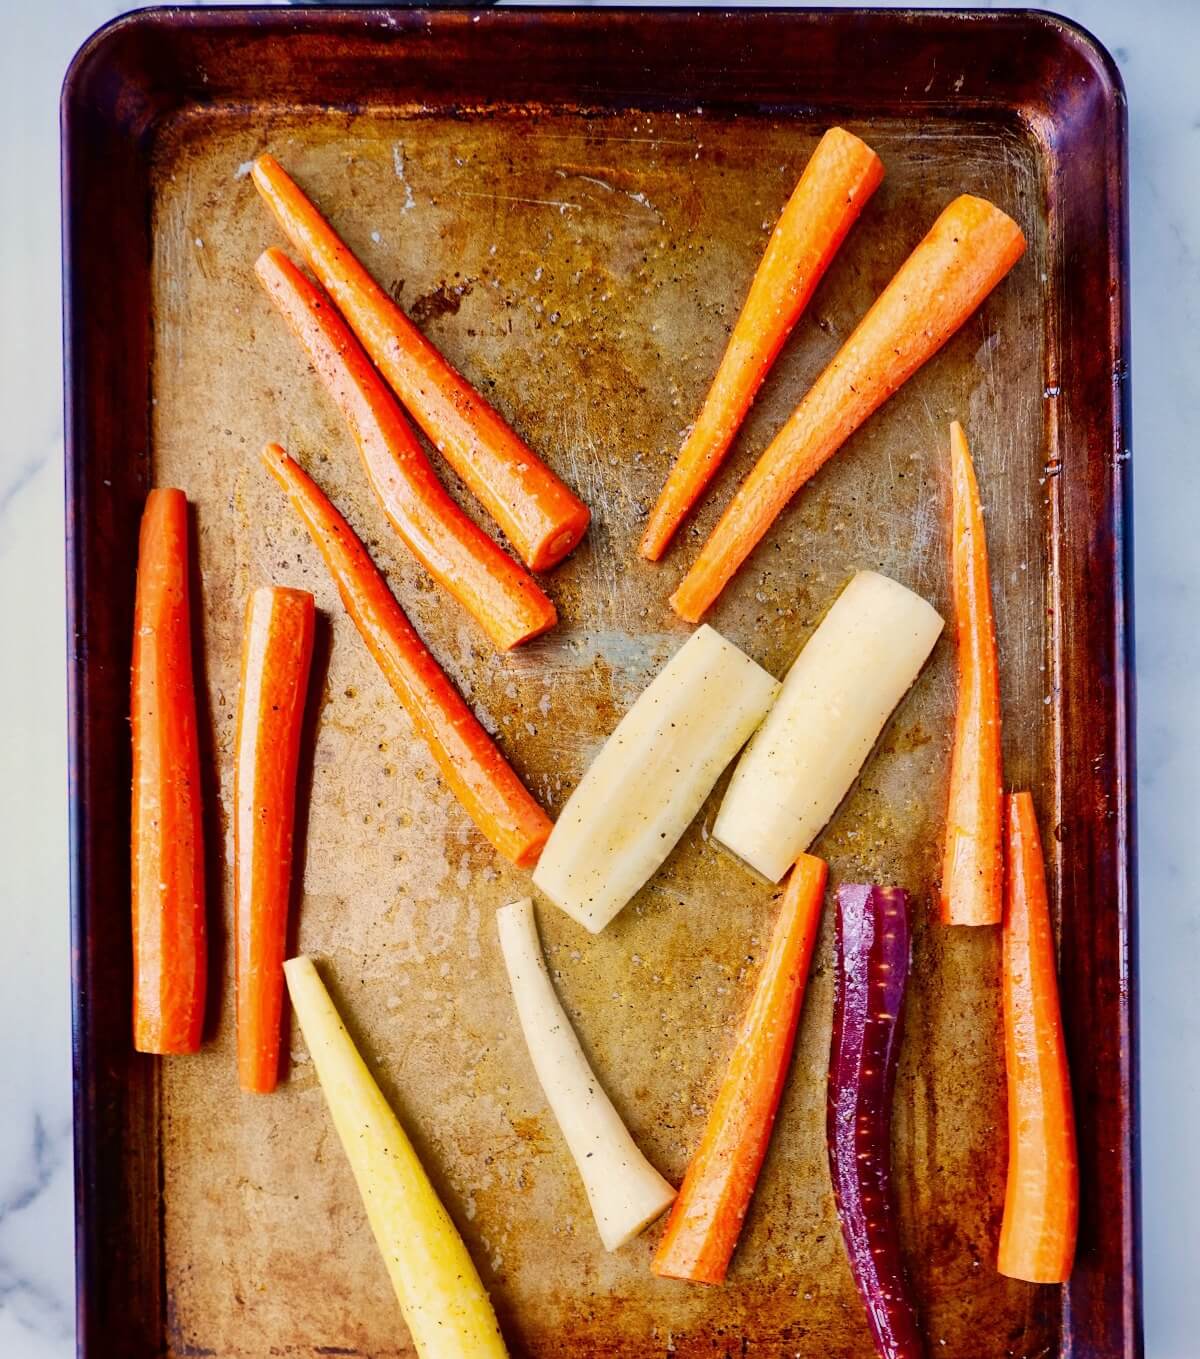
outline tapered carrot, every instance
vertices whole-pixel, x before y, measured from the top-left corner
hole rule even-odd
[[[826,884],[827,866],[821,859],[802,853],[792,869],[751,1002],[739,1028],[730,1062],[697,1150],[689,1166],[651,1267],[656,1275],[712,1284],[723,1283],[764,1158],[787,1074]]]
[[[270,249],[261,256],[256,267],[258,277],[295,334],[350,426],[372,489],[396,531],[434,578],[467,608],[499,649],[510,649],[554,626],[556,609],[534,580],[474,523],[446,492],[395,400],[330,302],[281,251]]]
[[[1075,1253],[1079,1194],[1078,1165],[1070,1082],[1057,987],[1055,955],[1040,838],[1031,794],[1019,791],[1006,800],[1007,889],[1003,939],[1003,1004],[1009,1115],[1009,1166],[998,1262],[1001,1274],[1036,1283],[1064,1283],[1069,1278]]]
[[[887,399],[956,332],[1022,255],[1026,241],[1018,225],[988,201],[964,194],[946,208],[773,439],[733,499],[671,599],[675,611],[687,621],[699,621],[796,492]]]
[[[952,499],[952,582],[957,630],[958,693],[939,910],[944,924],[988,925],[1001,923],[1003,908],[1002,789],[1001,722],[997,653],[985,531],[979,493],[968,445],[960,423],[953,422],[950,431]]]
[[[553,824],[527,790],[410,623],[357,536],[320,489],[278,444],[268,444],[262,452],[263,463],[284,489],[327,564],[348,614],[409,716],[417,735],[426,743],[448,786],[484,835],[500,853],[521,868],[536,862]]]
[[[263,587],[251,594],[245,619],[236,741],[234,804],[237,1036],[239,1084],[243,1090],[266,1093],[275,1089],[278,1077],[280,1035],[298,761],[314,634],[315,612],[312,594],[282,587]]]
[[[151,490],[141,522],[136,592],[132,668],[132,817],[133,1037],[136,1050],[149,1053],[190,1053],[199,1050],[204,1013],[206,978],[205,878],[197,712],[192,662],[187,500],[179,489]]]
[[[548,571],[573,550],[585,533],[591,515],[586,505],[553,473],[421,332],[378,284],[273,157],[264,153],[253,164],[253,180],[297,251],[333,299],[374,362],[418,424],[482,504],[530,569]]]
[[[640,555],[649,560],[660,559],[678,528],[719,468],[767,373],[845,237],[883,177],[883,165],[876,153],[857,137],[837,126],[825,132],[774,228],[715,377],[696,422],[687,437],[655,505],[639,546]]]

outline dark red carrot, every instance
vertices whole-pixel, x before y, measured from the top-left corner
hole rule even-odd
[[[354,437],[371,487],[397,533],[439,584],[468,609],[499,649],[510,649],[551,628],[557,620],[554,606],[530,575],[473,522],[446,491],[396,401],[331,303],[280,250],[267,250],[255,265],[258,277],[305,350],[318,375],[341,410]]]
[[[873,150],[857,137],[838,126],[825,132],[772,232],[705,402],[675,461],[645,528],[639,551],[647,560],[658,560],[720,466],[762,382],[845,237],[883,177],[883,164]]]
[[[285,954],[291,874],[297,769],[315,625],[314,599],[308,592],[282,587],[262,587],[251,594],[245,621],[236,739],[234,795],[234,851],[238,1075],[241,1089],[265,1094],[276,1088],[278,1071]]]
[[[480,830],[498,851],[519,867],[533,867],[553,826],[411,624],[358,537],[321,490],[278,444],[267,444],[262,453],[263,463],[287,494],[324,559],[348,613],[378,665],[407,712],[417,736],[426,742],[443,778]]]
[[[132,821],[133,1035],[136,1050],[149,1053],[190,1053],[199,1050],[204,1013],[206,974],[205,882],[198,731],[191,644],[187,500],[179,489],[158,489],[149,493],[141,522],[135,603],[131,706],[133,777]]]
[[[792,869],[753,995],[738,1032],[729,1065],[652,1263],[654,1274],[711,1284],[723,1283],[768,1147],[778,1104],[785,1084],[824,895],[828,866],[819,858],[802,853]]]
[[[909,899],[904,889],[845,883],[838,889],[835,942],[835,996],[827,1107],[827,1139],[835,1199],[853,1276],[866,1310],[868,1325],[881,1359],[922,1359],[924,1351],[902,1257],[890,1182],[890,1118],[899,1044],[900,1021],[910,960]]]
[[[422,429],[483,505],[531,570],[550,570],[578,545],[591,518],[588,508],[519,437],[473,386],[456,370],[377,283],[273,157],[264,153],[254,162],[253,181],[298,252],[328,292],[381,373]]]

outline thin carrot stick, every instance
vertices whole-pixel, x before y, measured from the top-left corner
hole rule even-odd
[[[206,988],[205,878],[197,713],[192,663],[187,500],[179,489],[151,490],[141,521],[135,607],[131,705],[133,774],[132,823],[133,1033],[135,1050],[150,1053],[192,1053],[200,1049]]]
[[[837,126],[825,132],[774,228],[704,405],[670,472],[644,532],[639,551],[648,560],[658,560],[720,466],[767,373],[845,237],[883,177],[883,165],[876,153],[857,137]]]
[[[964,194],[946,208],[769,445],[733,499],[670,601],[676,612],[687,621],[698,622],[795,493],[896,390],[957,331],[1023,253],[1025,242],[1019,226],[988,201]]]
[[[656,1275],[712,1284],[723,1283],[768,1147],[777,1107],[784,1087],[820,915],[828,867],[821,859],[802,853],[791,872],[752,999],[739,1029],[730,1063],[650,1268]]]
[[[940,900],[941,920],[948,925],[998,925],[1003,913],[1002,790],[1001,721],[998,664],[985,530],[977,483],[965,434],[957,421],[950,428],[952,497],[952,580],[957,630],[958,693]]]
[[[1058,995],[1054,943],[1047,899],[1044,865],[1033,800],[1027,791],[1008,796],[1006,812],[1007,885],[1003,943],[1003,1005],[1009,1113],[1009,1168],[997,1267],[1003,1275],[1037,1283],[1066,1283],[1071,1273],[1076,1243],[1079,1193],[1078,1165],[1070,1082]]]
[[[395,400],[329,301],[280,250],[270,249],[261,256],[255,268],[258,278],[288,323],[352,429],[371,487],[396,531],[434,578],[468,609],[498,648],[507,650],[551,628],[557,620],[556,609],[534,580],[474,523],[446,492]]]
[[[268,444],[261,455],[264,464],[287,493],[291,504],[303,520],[334,579],[347,612],[409,716],[417,735],[426,742],[448,786],[484,835],[499,852],[519,867],[530,867],[537,860],[552,825],[413,628],[357,536],[320,489],[278,444]]]
[[[316,618],[312,595],[302,590],[264,586],[250,595],[245,622],[237,726],[234,796],[237,1035],[239,1084],[243,1090],[261,1093],[273,1091],[277,1085],[287,925],[292,861],[297,769]]]
[[[570,553],[584,535],[591,515],[587,507],[538,457],[420,331],[372,277],[273,157],[264,153],[253,164],[253,181],[297,251],[327,290],[376,365],[415,420],[493,518],[523,560],[532,570],[549,570]]]

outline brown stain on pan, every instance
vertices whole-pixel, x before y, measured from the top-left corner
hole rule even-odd
[[[983,192],[1017,215],[1031,233],[1030,256],[962,332],[799,496],[713,612],[712,624],[780,675],[853,569],[883,569],[947,610],[945,450],[948,420],[965,420],[979,466],[995,560],[1011,779],[1042,786],[1045,561],[1038,504],[1042,418],[1039,275],[1044,252],[1035,148],[989,122],[855,125],[883,155],[889,174],[783,351],[710,497],[660,568],[634,559],[641,522],[715,366],[769,228],[819,135],[819,127],[748,116],[497,112],[485,118],[247,109],[196,112],[167,126],[154,147],[154,480],[182,486],[195,504],[206,599],[204,638],[221,796],[230,799],[240,624],[245,593],[266,580],[311,589],[331,621],[332,646],[316,743],[298,945],[319,957],[354,1032],[422,1152],[491,1289],[516,1354],[867,1357],[871,1349],[842,1250],[824,1159],[824,1088],[831,1004],[829,921],[822,927],[792,1073],[770,1154],[727,1286],[713,1291],[655,1279],[647,1271],[656,1233],[606,1256],[523,1049],[494,936],[494,908],[529,891],[528,877],[496,861],[451,798],[345,617],[308,539],[256,462],[262,441],[278,438],[308,467],[362,534],[412,619],[546,806],[557,808],[633,696],[686,635],[664,600],[742,474],[938,211],[958,191]],[[467,617],[435,591],[373,504],[348,434],[251,276],[254,257],[280,236],[239,168],[266,146],[298,177],[382,281],[398,281],[432,336],[594,508],[587,541],[547,582],[562,626],[517,655],[497,658]],[[904,1235],[932,1353],[958,1359],[1049,1354],[1057,1331],[1057,1295],[999,1279],[992,1266],[1003,1183],[997,939],[992,931],[942,931],[931,918],[953,698],[952,646],[943,642],[816,851],[830,858],[834,880],[874,878],[908,885],[919,909],[893,1147]],[[171,1354],[407,1356],[403,1326],[298,1035],[286,1084],[269,1099],[236,1091],[229,976],[216,1041],[197,1058],[163,1065],[160,1131]],[[695,1143],[772,918],[772,894],[708,841],[715,796],[667,864],[610,928],[594,939],[549,907],[540,912],[549,965],[598,1073],[654,1163],[677,1180]]]

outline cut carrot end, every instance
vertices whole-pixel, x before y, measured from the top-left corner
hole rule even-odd
[[[827,864],[815,856],[801,854],[794,864],[781,900],[764,961],[736,1036],[727,1069],[650,1267],[655,1275],[712,1285],[724,1282],[768,1148],[776,1112],[785,1084],[827,882]]]
[[[939,904],[943,924],[972,926],[999,925],[1003,916],[1003,786],[998,658],[984,519],[973,463],[963,428],[957,420],[950,425],[950,460],[952,493],[951,574],[957,633],[956,661],[958,686]]]
[[[1037,1283],[1065,1283],[1071,1274],[1077,1238],[1079,1182],[1074,1113],[1058,991],[1055,952],[1041,845],[1032,796],[1022,791],[1008,797],[1005,822],[1008,869],[1003,944],[1002,987],[1009,1117],[1009,1165],[997,1267],[1003,1275]]]

